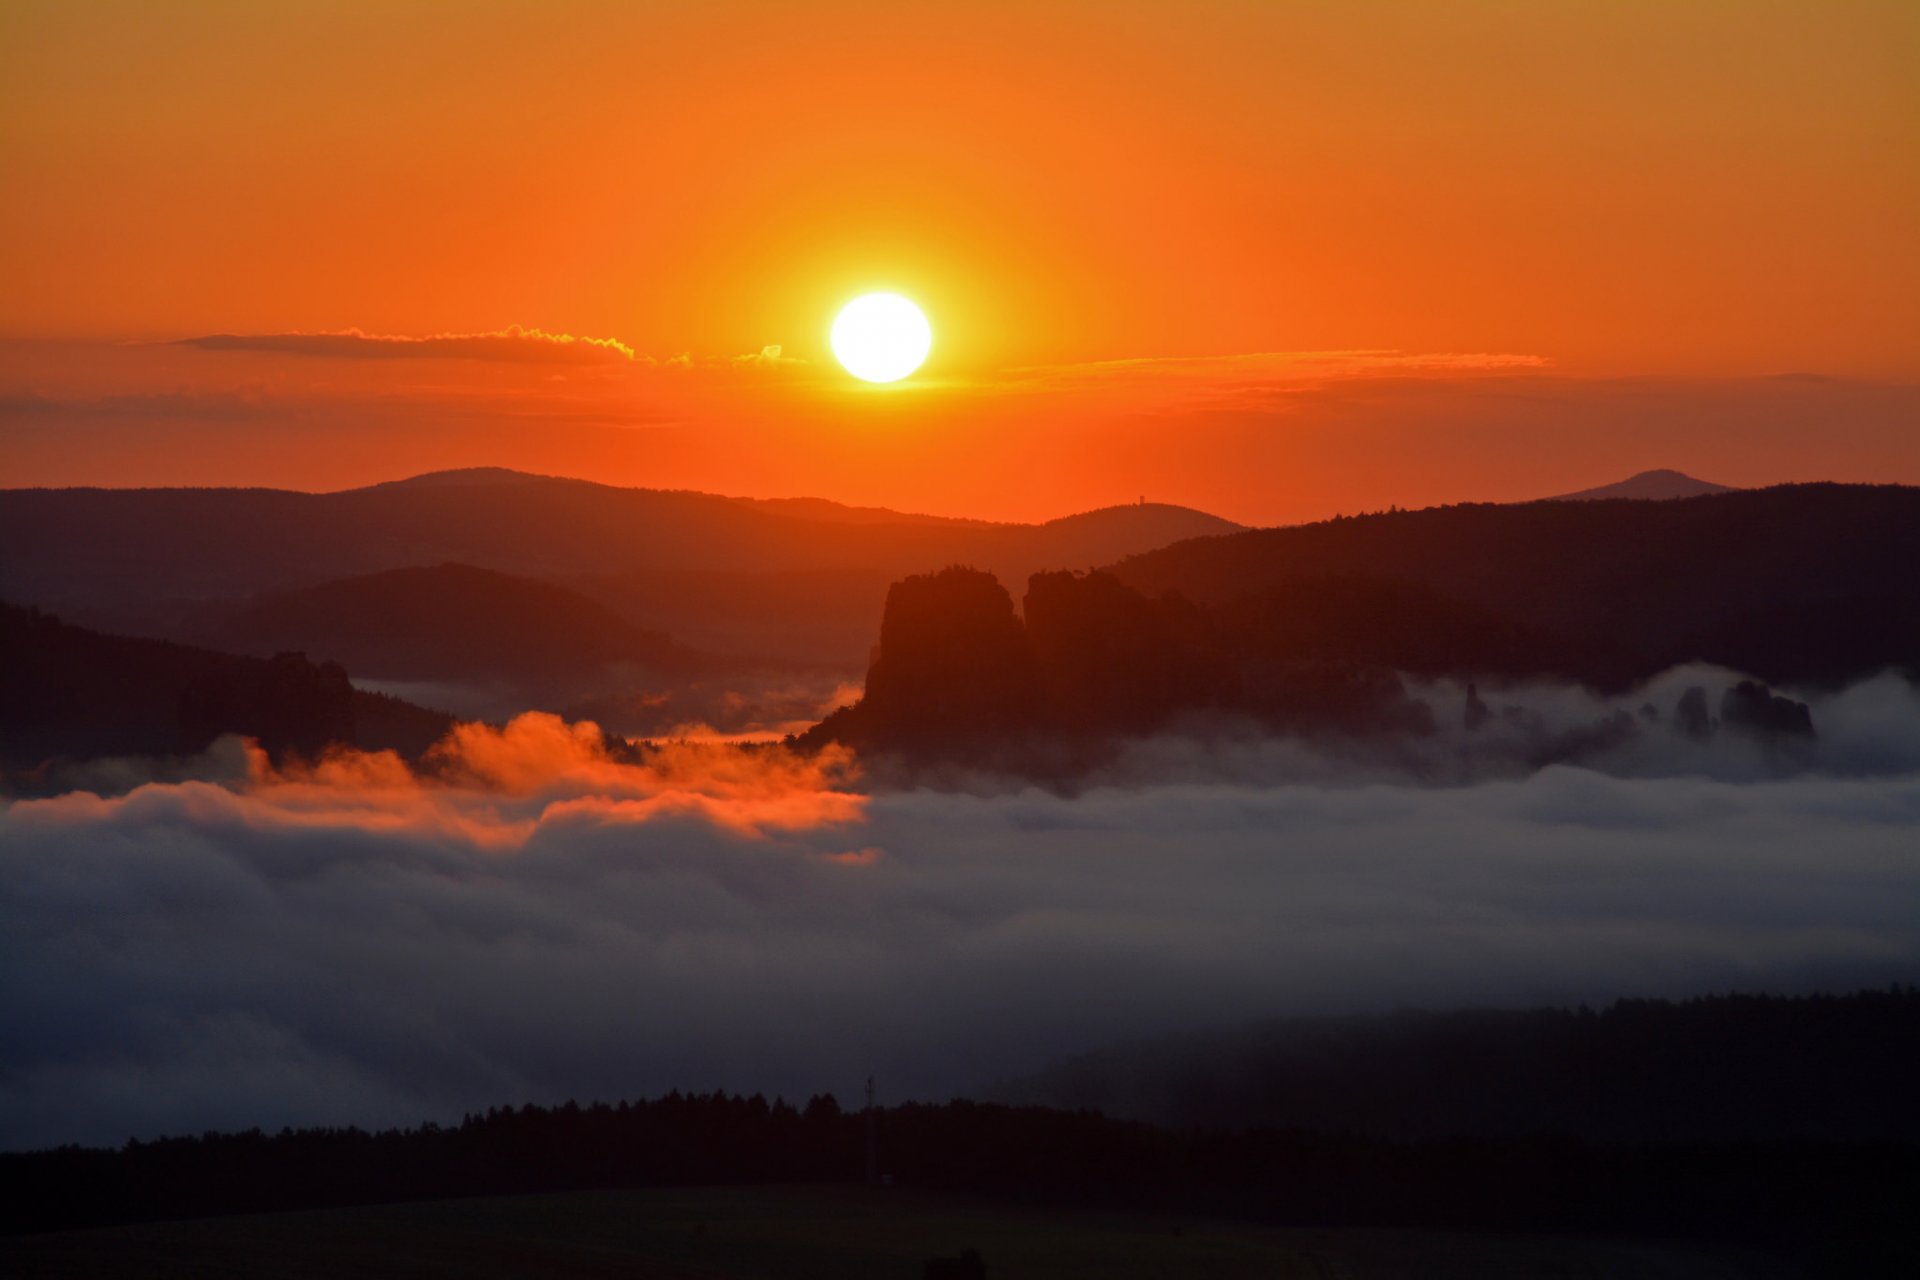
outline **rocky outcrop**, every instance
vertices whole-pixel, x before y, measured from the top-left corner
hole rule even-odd
[[[1028,638],[1006,589],[989,573],[957,566],[896,582],[888,592],[879,639],[861,702],[829,717],[808,736],[864,745],[885,744],[920,753],[947,745],[967,746],[989,739],[1032,731],[1038,724],[1037,688]]]
[[[1721,699],[1720,720],[1727,728],[1770,739],[1812,739],[1815,735],[1810,709],[1807,704],[1774,694],[1765,683],[1742,681],[1725,691]]]
[[[921,756],[966,757],[1016,744],[1081,743],[1156,732],[1183,713],[1212,712],[1245,716],[1285,730],[1366,734],[1387,731],[1431,731],[1433,718],[1425,705],[1408,698],[1397,674],[1379,665],[1300,654],[1264,632],[1170,594],[1152,601],[1107,574],[1043,573],[1032,576],[1024,602],[1025,621],[1015,615],[1010,596],[991,574],[954,567],[898,582],[889,592],[880,638],[861,703],[832,714],[802,740],[813,743],[833,741]]]

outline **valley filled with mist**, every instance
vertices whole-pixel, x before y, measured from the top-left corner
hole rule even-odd
[[[1128,507],[1043,526],[998,526],[476,473],[330,496],[216,491],[0,493],[0,523],[44,531],[75,521],[48,595],[46,563],[7,565],[5,944],[11,1025],[0,1127],[10,1147],[228,1126],[412,1122],[491,1104],[717,1087],[804,1097],[876,1073],[898,1097],[969,1096],[1060,1059],[1151,1036],[1293,1016],[1572,1005],[1725,991],[1826,992],[1920,980],[1912,843],[1920,823],[1919,596],[1899,566],[1920,562],[1920,492],[1832,487],[1397,512],[1249,533],[1193,513]],[[715,584],[757,574],[866,583],[861,591],[738,592],[722,618]],[[277,543],[215,534],[245,507],[262,507]],[[815,643],[866,618],[869,661]],[[697,590],[623,595],[608,585],[695,581]]]

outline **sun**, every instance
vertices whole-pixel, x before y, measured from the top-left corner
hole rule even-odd
[[[913,302],[895,293],[867,294],[848,303],[837,316],[830,335],[832,351],[846,369],[857,378],[874,383],[893,383],[916,371],[928,355],[932,340],[931,328],[923,312]]]

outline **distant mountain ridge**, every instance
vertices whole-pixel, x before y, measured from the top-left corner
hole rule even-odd
[[[1672,500],[1734,491],[1733,487],[1702,480],[1671,469],[1656,469],[1641,472],[1619,482],[1553,496],[1541,501]]]
[[[428,488],[560,480],[564,478],[494,466],[478,466],[440,470],[336,492],[353,492],[364,489]]]
[[[252,658],[159,640],[105,634],[32,610],[0,602],[0,753],[0,772],[9,788],[31,790],[48,764],[108,757],[185,757],[204,751],[222,734],[239,734],[256,739],[272,755],[316,756],[332,744],[418,756],[452,727],[451,716],[354,687],[338,663],[316,663],[297,653]]]
[[[1065,527],[1097,518],[1113,521],[1157,520],[1181,522],[1183,530],[1204,527],[1216,532],[1247,527],[1177,504],[1134,502],[1077,512],[1039,522],[1003,521],[906,511],[885,507],[856,505],[818,497],[754,497],[712,494],[697,490],[663,489],[610,485],[584,479],[525,472],[503,467],[481,466],[437,471],[335,492],[345,494],[398,489],[454,488],[541,483],[582,486],[644,494],[664,494],[719,499],[767,514],[830,524],[938,526],[953,529],[1006,531]]]
[[[1920,487],[1807,485],[1662,502],[1488,504],[1398,512],[1182,541],[1092,573],[1048,572],[1029,577],[1022,610],[992,574],[960,567],[905,578],[890,589],[861,701],[828,714],[801,741],[835,741],[918,760],[990,760],[1021,773],[1070,773],[1105,741],[1155,733],[1185,717],[1228,715],[1284,733],[1354,737],[1431,733],[1437,724],[1432,705],[1408,694],[1402,676],[1507,682],[1557,679],[1620,695],[1672,667],[1700,661],[1760,678],[1722,692],[1720,721],[1777,741],[1815,736],[1806,705],[1772,693],[1766,683],[1835,685],[1893,669],[1920,681],[1920,590],[1910,571],[1920,560]],[[1641,726],[1625,712],[1574,741],[1540,741],[1528,749],[1537,761],[1569,759],[1627,741]],[[1700,739],[1712,730],[1708,690],[1698,687],[1670,711],[1682,731]],[[1469,690],[1468,731],[1491,713]],[[1669,709],[1649,708],[1640,719],[1658,722]]]
[[[1463,606],[1508,619],[1585,656],[1558,674],[1614,688],[1685,661],[1711,661],[1778,683],[1835,683],[1894,667],[1920,674],[1920,591],[1911,568],[1920,562],[1920,487],[1820,483],[1732,491],[1670,501],[1471,504],[1371,515],[1190,540],[1124,559],[1110,567],[1116,577],[1149,597],[1172,590],[1201,605],[1222,605],[1305,583],[1354,578],[1410,584]],[[1455,668],[1465,673],[1490,656],[1462,654]],[[1481,674],[1512,674],[1489,662]]]
[[[301,650],[319,660],[338,661],[362,677],[394,680],[541,679],[569,670],[623,663],[680,675],[712,665],[710,660],[679,645],[664,634],[636,627],[606,607],[567,587],[456,563],[403,568],[332,581],[259,599],[215,625],[214,638],[225,648],[252,655]]]
[[[577,588],[639,628],[668,633],[694,648],[730,652],[781,651],[796,658],[856,664],[863,658],[889,582],[948,562],[983,565],[1015,582],[1040,569],[1103,563],[1187,537],[1235,531],[1242,527],[1206,513],[1162,505],[1120,506],[1038,525],[1000,524],[854,508],[815,499],[762,501],[683,491],[635,489],[479,467],[328,494],[266,489],[21,489],[0,491],[0,545],[34,550],[0,557],[0,597],[49,608],[86,624],[179,639],[198,637],[210,607],[225,611],[255,597],[393,570],[452,562]],[[832,582],[829,591],[797,597],[754,591],[753,583],[805,573]]]

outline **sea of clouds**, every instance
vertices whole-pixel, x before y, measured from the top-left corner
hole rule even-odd
[[[1442,730],[1414,747],[1335,750],[1249,734],[1168,735],[1134,744],[1070,791],[982,775],[882,788],[848,755],[687,743],[623,763],[590,727],[535,714],[500,728],[465,725],[418,774],[390,756],[344,755],[310,768],[277,769],[240,742],[222,742],[194,771],[133,786],[132,765],[103,766],[100,789],[7,804],[0,830],[0,1149],[249,1126],[416,1123],[508,1102],[630,1097],[677,1088],[854,1095],[871,1072],[886,1099],[951,1095],[1116,1040],[1286,1014],[1576,1002],[1733,989],[1792,991],[1920,981],[1920,695],[1892,677],[1813,698],[1817,741],[1784,745],[1725,731],[1698,742],[1653,719],[1569,763],[1541,763],[1541,750],[1616,708],[1577,690],[1482,690],[1490,704],[1528,710],[1472,735],[1458,724],[1459,688],[1427,687]],[[1725,685],[1724,672],[1674,672],[1619,706],[1670,711],[1680,688]]]

